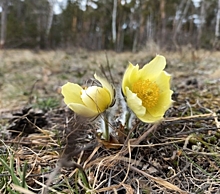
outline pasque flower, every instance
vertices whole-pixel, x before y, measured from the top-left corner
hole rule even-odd
[[[77,84],[69,82],[62,86],[61,91],[61,92],[64,97],[64,101],[70,109],[71,109],[77,114],[86,117],[91,118],[96,117],[101,113],[103,112],[114,103],[114,90],[111,84],[105,79],[100,77],[95,74],[94,76],[96,80],[100,82],[101,86],[90,86],[86,88],[81,87]]]
[[[162,119],[166,110],[170,107],[172,103],[171,96],[173,92],[170,89],[170,76],[164,69],[166,65],[166,58],[160,55],[157,55],[154,59],[147,64],[140,70],[138,65],[134,66],[134,65],[130,63],[124,74],[122,82],[122,92],[124,96],[128,106],[135,114],[138,118],[144,122],[153,123],[158,121]]]

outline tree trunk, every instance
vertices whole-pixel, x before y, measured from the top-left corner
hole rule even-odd
[[[186,0],[182,0],[176,11],[175,16],[173,23],[173,25],[174,31],[178,23],[179,19],[180,15],[179,17],[180,12],[182,12],[184,4],[185,4]]]
[[[220,0],[218,0],[218,9],[216,19],[215,33],[215,36],[217,40],[219,36],[219,31],[220,17]]]
[[[153,24],[152,26],[153,22],[153,17],[151,12],[147,19],[146,25],[146,29],[147,39],[146,37],[147,42],[151,42],[152,41],[154,37],[153,36]]]
[[[198,27],[198,33],[197,40],[197,44],[196,46],[198,50],[200,48],[200,44],[202,33],[203,26],[205,21],[205,12],[206,14],[205,10],[206,12],[205,5],[205,0],[202,0],[201,3],[200,18],[200,23]]]
[[[114,45],[116,42],[116,24],[117,10],[117,0],[113,0],[113,5],[112,20],[112,41]]]
[[[134,34],[133,43],[132,48],[132,52],[137,52],[138,43],[139,33],[140,27],[138,26],[135,31]]]
[[[124,13],[123,16],[122,15],[121,20],[118,24],[117,40],[116,49],[117,52],[121,52],[123,50],[124,44],[124,35],[125,31],[122,26],[125,22],[126,16]]]
[[[137,11],[135,19],[136,21],[136,29],[134,31],[134,35],[132,48],[132,52],[137,52],[139,45],[140,33],[141,19],[142,11],[141,13],[142,6],[141,1],[136,9],[136,13]]]
[[[174,29],[173,42],[176,48],[178,49],[179,47],[177,43],[176,37],[177,39],[177,34],[180,32],[182,25],[183,20],[185,17],[188,11],[191,1],[192,0],[186,0],[184,1],[182,0],[180,5],[176,12],[176,14],[174,22]],[[182,10],[185,3],[185,7],[183,11]],[[180,17],[179,14],[179,13],[182,13]]]
[[[8,0],[3,0],[2,2],[2,6],[1,21],[1,35],[0,44],[0,48],[3,48],[6,41],[6,34],[7,20],[7,16],[8,4]]]
[[[48,48],[49,44],[49,36],[53,20],[54,11],[53,10],[54,0],[48,0],[49,6],[49,11],[47,24],[46,31],[46,45]]]
[[[161,34],[160,45],[162,48],[165,42],[166,28],[166,23],[165,16],[166,18],[165,5],[166,4],[165,0],[161,0],[160,3],[160,7],[161,23]]]
[[[139,43],[142,47],[144,42],[145,44],[146,42],[146,16],[143,15],[145,14],[140,14],[140,28],[139,39]],[[141,13],[146,9],[146,5],[142,3],[141,6]]]

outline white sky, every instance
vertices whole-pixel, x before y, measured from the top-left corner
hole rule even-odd
[[[62,11],[61,7],[65,8],[67,1],[68,0],[57,0],[57,1],[54,5],[54,13],[56,14],[60,14]],[[195,6],[195,7],[199,7],[199,5],[201,1],[202,0],[192,0]],[[81,7],[83,11],[85,9],[86,1],[87,0],[83,1],[82,2],[82,7]],[[123,5],[125,2],[126,1],[128,3],[132,0],[123,0],[121,2]],[[94,4],[93,5],[91,3],[91,7],[92,6],[95,8],[96,8]]]
[[[195,7],[199,7],[199,5],[201,1],[202,0],[193,0],[194,5]]]
[[[67,0],[57,0],[56,2],[55,0],[54,9],[54,13],[56,14],[60,14],[62,11],[62,7],[65,8],[66,6]]]
[[[56,0],[54,6],[54,13],[56,14],[60,14],[62,11],[62,7],[65,8],[67,1],[68,0]],[[202,1],[200,0],[193,0],[194,5],[197,7],[198,7],[200,2]],[[124,1],[130,2],[130,0],[122,0],[122,4]],[[82,3],[82,10],[83,8],[84,6],[85,8],[85,3]],[[0,7],[0,12],[2,12],[2,7]],[[83,2],[85,2],[84,0]]]

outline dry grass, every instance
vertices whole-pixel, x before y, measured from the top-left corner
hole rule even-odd
[[[82,50],[35,52],[27,50],[20,50],[0,51],[1,60],[0,65],[0,114],[1,158],[15,170],[9,172],[4,165],[0,164],[0,193],[8,193],[11,187],[18,193],[41,193],[48,180],[50,181],[49,189],[51,193],[112,193],[220,193],[220,105],[220,64],[218,52],[200,51],[190,51],[182,49],[182,53],[159,52],[167,58],[167,71],[173,75],[172,88],[175,92],[173,96],[174,102],[173,107],[167,111],[165,120],[157,126],[148,125],[136,120],[131,133],[133,137],[122,144],[109,145],[99,139],[94,133],[97,127],[94,123],[77,121],[72,112],[66,109],[59,93],[59,87],[68,81],[84,84],[87,79],[91,78],[95,71],[99,71],[99,67],[106,64],[105,52],[89,52]],[[156,55],[154,51],[144,51],[137,53],[121,53],[107,52],[108,59],[115,79],[115,83],[119,84],[128,61],[142,65],[146,63]],[[22,190],[22,184],[15,183],[17,179],[26,183],[28,187]],[[114,126],[123,132],[124,128],[116,122]],[[69,162],[69,158],[74,158],[74,162]],[[26,175],[22,180],[22,173]],[[109,150],[105,147],[114,147]],[[60,162],[56,162],[61,158]]]

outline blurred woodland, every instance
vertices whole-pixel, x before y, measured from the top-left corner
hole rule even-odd
[[[220,49],[219,43],[220,7],[220,0],[128,0],[67,0],[65,7],[62,1],[52,0],[0,0],[1,12],[1,40],[0,44],[1,48],[20,48],[43,49],[50,49],[74,47],[78,47],[93,50],[111,49],[119,52],[124,51],[137,51],[147,47],[152,43],[163,49],[170,50],[177,50],[184,46],[197,49]],[[59,6],[61,10],[59,14],[54,11],[54,4]]]

